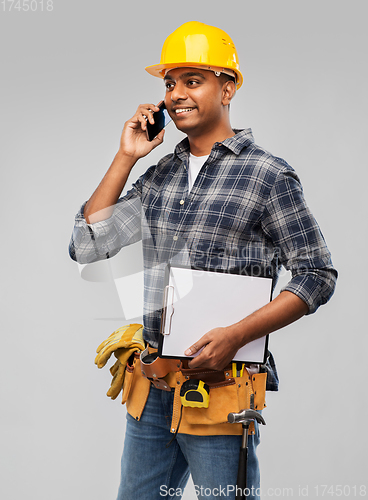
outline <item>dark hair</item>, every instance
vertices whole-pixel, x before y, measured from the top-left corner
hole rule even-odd
[[[226,83],[228,81],[232,81],[236,86],[236,80],[234,76],[229,75],[225,73],[221,73],[220,78],[222,79],[223,83]]]

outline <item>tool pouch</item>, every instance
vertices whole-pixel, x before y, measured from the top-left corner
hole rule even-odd
[[[224,372],[217,372],[209,374],[209,378],[223,378],[223,380],[213,381],[207,379],[205,374],[200,376],[199,372],[196,376],[207,383],[210,388],[210,400],[208,408],[183,407],[183,412],[179,432],[182,433],[206,435],[221,434],[242,434],[241,424],[238,425],[228,424],[227,417],[230,412],[237,413],[245,409],[252,408],[258,410],[262,410],[265,406],[266,373],[258,373],[250,376],[245,369],[242,377],[232,377],[230,370],[224,370]],[[254,433],[254,425],[250,425],[249,434]],[[181,370],[184,376],[191,378],[185,370]],[[174,400],[174,406],[179,403]]]
[[[122,404],[126,404],[127,410],[130,415],[137,420],[140,420],[144,408],[148,397],[151,385],[150,381],[142,375],[139,353],[135,353],[133,358],[131,358],[131,362],[127,364],[123,388]]]
[[[185,369],[179,360],[156,358],[157,350],[149,347],[141,353],[136,352],[127,359],[123,385],[122,404],[126,403],[128,413],[136,420],[140,420],[144,408],[150,391],[151,384],[160,389],[174,391],[173,415],[171,425],[172,433],[179,427],[179,432],[198,435],[242,434],[242,424],[228,424],[227,419],[228,413],[233,412],[237,413],[245,409],[251,408],[257,410],[262,410],[265,406],[266,373],[259,373],[251,375],[245,370],[242,377],[233,377],[230,365],[223,371],[192,369]],[[208,408],[201,408],[183,407],[180,421],[181,408],[180,389],[182,384],[187,380],[193,378],[199,379],[208,384],[210,388],[210,402]],[[251,423],[249,430],[250,434],[254,433],[254,427]]]

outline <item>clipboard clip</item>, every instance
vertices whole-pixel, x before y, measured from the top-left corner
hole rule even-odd
[[[174,287],[171,285],[167,285],[164,289],[163,313],[161,324],[161,335],[170,335],[171,331],[171,324],[172,316],[174,312],[174,305],[173,307],[174,299]]]

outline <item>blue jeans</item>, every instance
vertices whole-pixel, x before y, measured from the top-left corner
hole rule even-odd
[[[173,392],[168,392],[152,387],[140,422],[127,414],[127,426],[121,465],[121,480],[117,500],[129,500],[136,498],[143,500],[179,499],[191,473],[197,497],[204,500],[235,499],[235,493],[241,436],[197,436],[179,433],[168,448],[166,446],[173,436],[170,429],[173,401]],[[256,434],[248,437],[247,487],[250,491],[249,499],[259,500],[260,478],[256,448],[259,443],[259,424],[255,423]]]

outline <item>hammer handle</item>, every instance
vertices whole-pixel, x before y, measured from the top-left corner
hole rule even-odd
[[[240,448],[237,481],[236,500],[243,500],[245,497],[246,499],[245,492],[247,480],[247,460],[248,448]]]

